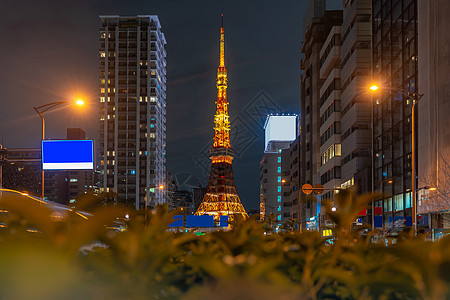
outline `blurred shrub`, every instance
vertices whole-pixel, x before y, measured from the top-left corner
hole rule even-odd
[[[176,212],[169,212],[165,205],[151,212],[135,211],[128,207],[96,205],[85,198],[77,209],[89,208],[93,216],[86,219],[75,211],[58,214],[33,200],[19,195],[4,195],[0,200],[0,207],[8,211],[0,214],[0,299],[251,299],[449,299],[450,238],[434,243],[425,242],[423,237],[415,237],[409,233],[400,235],[396,244],[388,246],[384,243],[370,243],[372,233],[363,235],[351,225],[368,200],[369,196],[357,196],[351,191],[345,191],[336,198],[339,209],[333,213],[329,204],[324,206],[335,225],[333,240],[325,240],[316,232],[292,232],[293,224],[288,225],[286,232],[272,233],[269,225],[251,218],[243,222],[235,222],[233,230],[215,232],[201,236],[190,233],[174,233],[166,230]],[[117,230],[122,225],[126,225],[126,231]],[[130,215],[129,221],[124,219],[125,213]],[[91,201],[102,201],[93,197]]]

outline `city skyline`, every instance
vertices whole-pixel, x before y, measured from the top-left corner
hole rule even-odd
[[[167,38],[168,65],[167,102],[167,167],[183,181],[191,176],[190,186],[201,180],[205,185],[209,168],[208,159],[201,152],[212,144],[213,133],[210,116],[214,110],[215,85],[214,78],[217,48],[215,39],[220,13],[224,14],[229,37],[227,48],[232,83],[229,88],[230,110],[237,120],[235,125],[240,131],[247,130],[248,135],[240,136],[251,142],[242,144],[235,168],[236,185],[242,196],[242,201],[248,209],[258,207],[258,181],[259,159],[264,147],[263,127],[265,118],[255,115],[249,117],[248,108],[256,101],[270,101],[283,111],[297,113],[299,109],[299,71],[301,31],[301,20],[307,4],[291,1],[285,6],[273,10],[268,1],[255,8],[247,3],[230,2],[225,5],[206,2],[193,5],[183,2],[149,5],[139,2],[129,6],[115,1],[94,2],[84,1],[64,6],[48,1],[43,4],[29,3],[28,9],[13,3],[7,3],[8,16],[2,17],[0,35],[7,45],[0,50],[1,57],[9,57],[3,64],[7,72],[2,72],[1,85],[6,99],[17,99],[13,101],[2,101],[0,109],[0,138],[6,147],[38,147],[40,139],[39,132],[39,121],[32,110],[35,105],[82,95],[88,102],[89,111],[71,113],[65,110],[51,112],[47,117],[47,137],[63,139],[66,127],[79,127],[85,129],[88,137],[97,138],[96,129],[98,90],[98,39],[99,15],[106,14],[129,15],[154,14],[159,16]]]

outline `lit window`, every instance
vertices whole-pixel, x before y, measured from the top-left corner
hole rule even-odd
[[[278,176],[278,183],[281,183],[281,176]]]
[[[278,168],[277,172],[280,173],[281,173],[281,167],[278,167]]]
[[[278,186],[278,192],[281,192],[281,186]]]
[[[277,201],[277,202],[281,202],[281,196],[278,196]]]
[[[105,52],[100,52],[100,57],[105,57]]]
[[[136,173],[136,171],[134,170],[130,170],[130,174],[132,175],[135,175]]]
[[[150,124],[150,127],[153,128],[156,126],[154,124]]]
[[[79,180],[75,178],[71,178],[70,181],[71,182],[76,182]]]
[[[281,211],[281,206],[278,206],[278,211]]]
[[[279,155],[277,162],[280,163],[281,163],[281,157]]]

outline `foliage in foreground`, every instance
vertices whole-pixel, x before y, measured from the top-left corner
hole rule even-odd
[[[334,241],[331,245],[316,232],[266,232],[268,225],[252,219],[234,225],[234,230],[198,236],[191,233],[173,233],[166,230],[173,216],[164,206],[146,215],[142,212],[130,212],[128,208],[98,206],[93,211],[93,216],[86,220],[72,210],[63,216],[25,197],[5,195],[0,199],[0,205],[9,212],[0,214],[2,226],[0,233],[0,299],[445,299],[450,297],[450,238],[444,238],[440,242],[430,243],[406,233],[400,235],[396,244],[389,245],[369,243],[371,233],[363,235],[351,228],[357,213],[367,204],[368,196],[357,197],[351,192],[344,192],[336,199],[341,209],[328,213],[336,224]],[[105,224],[114,225],[117,220],[125,222],[123,218],[126,213],[132,215],[125,231],[119,231]],[[85,247],[95,243],[101,247]],[[78,209],[82,210],[85,203],[81,202]]]

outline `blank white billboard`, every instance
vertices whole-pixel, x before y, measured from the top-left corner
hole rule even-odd
[[[267,148],[268,143],[271,141],[293,141],[296,139],[297,135],[296,129],[297,125],[297,118],[296,114],[291,116],[268,116],[265,127],[265,148]]]

